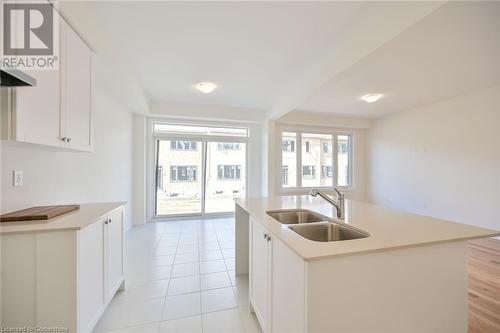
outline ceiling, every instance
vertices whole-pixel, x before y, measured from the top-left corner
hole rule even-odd
[[[322,2],[318,3],[300,2],[283,3],[277,2],[177,2],[158,1],[148,2],[138,1],[116,2],[93,1],[87,2],[68,2],[61,5],[63,10],[77,26],[96,50],[127,62],[150,99],[180,102],[215,104],[264,109],[270,108],[283,87],[323,53],[340,34],[344,25],[356,14],[362,4],[357,2]],[[211,95],[200,94],[193,86],[200,81],[211,81],[219,85],[218,89]],[[84,11],[89,15],[90,20],[83,16]],[[99,27],[97,32],[90,26]]]
[[[142,91],[147,103],[156,105],[160,102],[200,104],[239,108],[243,113],[253,109],[279,116],[293,110],[359,115],[371,117],[416,106],[466,91],[499,82],[499,4],[474,3],[405,2],[210,2],[123,1],[62,1],[59,8],[97,53],[117,69],[109,80],[121,83],[116,93],[128,94],[123,82],[131,82]],[[359,101],[359,96],[372,91],[387,93],[387,97],[377,103],[368,105]],[[213,93],[206,95],[194,90],[194,84],[200,81],[213,81],[220,87]]]
[[[390,113],[409,109],[500,83],[500,2],[455,2],[446,4],[411,27],[325,84],[307,99],[298,109],[310,111],[377,117]],[[361,96],[370,93],[382,93],[386,96],[374,104],[360,101]]]

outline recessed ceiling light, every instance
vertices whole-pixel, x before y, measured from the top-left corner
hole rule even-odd
[[[210,82],[200,82],[195,85],[195,88],[202,92],[206,94],[208,94],[214,91],[217,87],[218,86],[214,83]]]
[[[368,103],[373,103],[377,101],[382,97],[383,97],[383,94],[379,93],[376,93],[372,94],[367,94],[362,96],[361,99],[364,101]]]

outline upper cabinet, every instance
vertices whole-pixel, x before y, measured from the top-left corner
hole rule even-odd
[[[35,144],[70,150],[93,151],[92,84],[92,52],[86,44],[61,16],[59,21],[60,55],[59,70],[51,70],[29,71],[28,74],[36,79],[37,83],[35,87],[1,88],[2,140]],[[58,15],[56,11],[54,15]]]
[[[86,150],[91,149],[92,145],[92,88],[91,51],[75,31],[63,20],[61,20],[61,97],[61,136],[71,148]]]

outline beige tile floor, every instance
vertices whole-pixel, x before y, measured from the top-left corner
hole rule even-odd
[[[248,302],[248,278],[234,275],[234,218],[223,218],[219,219],[199,219],[152,223],[147,225],[133,228],[126,235],[126,290],[117,293],[93,332],[135,332],[140,333],[159,332],[215,332],[219,333],[260,332],[255,316],[249,313]]]

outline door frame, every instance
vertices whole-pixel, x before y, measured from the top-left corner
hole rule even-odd
[[[152,128],[154,121],[150,121],[150,133],[148,145],[148,151],[151,151],[152,153],[146,164],[147,169],[146,173],[153,182],[149,181],[147,187],[147,197],[154,202],[146,207],[152,208],[153,212],[148,212],[151,221],[155,222],[157,221],[173,219],[187,219],[195,217],[216,217],[233,216],[235,212],[219,212],[205,213],[206,184],[207,144],[211,142],[236,142],[245,144],[245,170],[244,174],[245,178],[245,198],[248,194],[248,186],[249,146],[248,137],[217,136],[203,135],[193,135],[153,133]],[[181,140],[201,142],[202,152],[201,170],[200,174],[202,178],[201,189],[201,213],[196,213],[167,214],[157,215],[156,213],[157,203],[156,184],[156,170],[158,154],[157,142],[160,140]],[[249,131],[248,127],[242,126],[220,126],[216,124],[202,124],[202,126],[213,127],[236,127],[245,128]],[[176,122],[164,121],[173,124],[180,124]],[[196,125],[191,123],[187,123],[187,125]],[[185,123],[179,123],[184,125]]]

